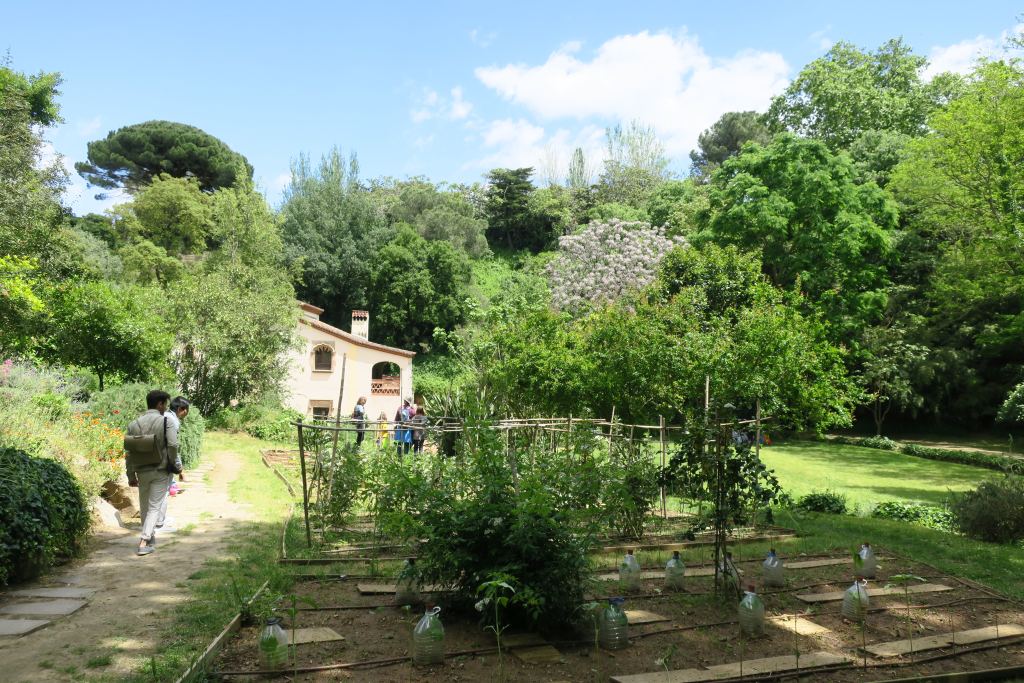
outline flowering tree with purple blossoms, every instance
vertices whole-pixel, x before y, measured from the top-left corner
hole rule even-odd
[[[628,292],[642,289],[654,281],[661,259],[673,249],[687,244],[683,237],[667,237],[662,229],[640,222],[613,221],[592,223],[579,233],[559,238],[558,256],[548,265],[547,274],[552,288],[552,303],[556,309],[576,313],[582,312],[602,303],[616,300]]]

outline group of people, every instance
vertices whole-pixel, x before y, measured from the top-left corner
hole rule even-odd
[[[139,488],[139,507],[142,524],[137,555],[144,556],[154,552],[157,538],[157,529],[164,527],[167,520],[167,507],[169,492],[176,487],[175,476],[184,482],[183,467],[178,451],[181,422],[189,415],[190,402],[180,395],[172,400],[168,393],[160,390],[152,390],[146,396],[147,410],[128,425],[125,438],[126,460],[126,470],[129,486]]]
[[[416,406],[410,398],[406,398],[394,417],[394,429],[388,429],[388,421],[386,412],[382,411],[378,417],[376,427],[376,445],[380,448],[386,448],[389,438],[392,438],[399,455],[407,454],[411,451],[415,454],[422,453],[428,422],[426,410],[423,406]],[[366,397],[359,397],[352,414],[356,427],[356,445],[360,448],[367,430]]]

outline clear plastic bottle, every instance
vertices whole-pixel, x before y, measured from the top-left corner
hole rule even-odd
[[[761,636],[764,632],[765,622],[765,609],[762,601],[755,592],[755,586],[750,584],[739,604],[738,611],[739,622],[742,634],[747,637]]]
[[[682,590],[684,582],[685,566],[680,556],[679,551],[673,551],[673,557],[666,563],[665,576],[665,584],[667,589],[674,590]]]
[[[843,617],[851,621],[860,622],[866,615],[869,604],[869,600],[866,587],[868,582],[862,577],[858,576],[852,585],[844,593],[841,612]]]
[[[763,564],[763,574],[765,586],[778,587],[785,587],[785,582],[783,561],[777,555],[774,548],[769,551]]]
[[[619,577],[623,588],[627,590],[634,590],[640,587],[641,574],[641,570],[632,550],[628,550],[619,568]]]
[[[859,553],[862,562],[859,571],[864,578],[876,578],[878,566],[877,560],[868,542],[864,542],[861,547]]]
[[[608,607],[602,612],[599,623],[599,643],[602,648],[608,650],[616,650],[625,648],[628,644],[628,619],[622,607],[625,599],[621,598],[609,598]]]
[[[397,577],[396,583],[395,600],[395,604],[400,605],[416,605],[421,603],[419,576],[418,569],[415,563],[415,558],[409,558],[404,563]]]
[[[423,616],[417,624],[413,633],[413,663],[418,666],[440,664],[444,659],[444,629],[439,617],[440,607],[432,607],[428,606]]]
[[[281,618],[276,617],[266,619],[266,624],[261,633],[259,641],[259,650],[261,667],[266,670],[278,670],[284,668],[288,660],[288,650],[289,644],[287,635],[281,626]]]

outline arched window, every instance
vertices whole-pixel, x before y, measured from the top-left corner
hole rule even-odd
[[[372,367],[371,380],[371,395],[380,395],[399,396],[401,391],[401,384],[400,369],[398,365],[390,362],[379,362]]]
[[[314,360],[313,369],[316,371],[332,371],[333,349],[325,345],[319,345],[314,350]]]

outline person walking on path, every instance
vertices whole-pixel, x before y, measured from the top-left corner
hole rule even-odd
[[[150,554],[154,551],[156,543],[156,526],[174,473],[181,474],[182,466],[178,452],[178,431],[177,422],[172,423],[164,414],[168,408],[170,397],[165,391],[153,390],[148,393],[146,398],[147,410],[127,427],[126,447],[129,437],[142,437],[143,449],[148,445],[152,458],[135,458],[135,452],[129,450],[126,466],[129,485],[138,487],[142,526],[137,554],[141,556]]]
[[[181,421],[186,418],[190,410],[190,402],[182,396],[177,396],[170,401],[169,410],[163,414],[167,417],[169,426],[173,424],[180,436]],[[172,474],[170,478],[171,482],[169,486],[168,495],[164,499],[161,508],[159,518],[156,525],[157,530],[163,528],[167,520],[167,510],[169,497],[178,494],[177,485]],[[178,472],[178,481],[184,481],[183,472]]]
[[[363,395],[358,399],[353,411],[352,416],[357,430],[356,437],[356,448],[360,448],[365,435],[367,418],[365,405],[367,400]]]

